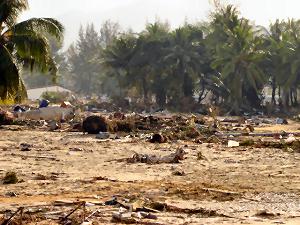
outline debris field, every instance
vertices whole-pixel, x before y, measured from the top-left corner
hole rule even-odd
[[[136,114],[124,115],[120,113],[108,114],[101,114],[101,119],[91,119],[105,124],[94,126],[85,121],[83,130],[81,123],[88,116],[83,114],[75,121],[64,123],[52,130],[51,122],[31,121],[16,121],[0,126],[0,224],[159,224],[300,224],[300,150],[299,133],[300,123],[288,119],[288,124],[283,124],[275,118],[252,117],[248,118],[232,118],[176,114],[140,115]]]

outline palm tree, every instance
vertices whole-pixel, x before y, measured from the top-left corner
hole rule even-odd
[[[35,68],[45,72],[51,71],[54,75],[57,70],[54,60],[52,59],[47,35],[54,36],[57,40],[62,40],[64,27],[56,20],[51,18],[34,18],[18,23],[17,24],[17,19],[21,12],[28,9],[28,0],[0,0],[0,100],[5,100],[10,99],[15,101],[19,101],[27,97],[27,95],[25,86],[20,74],[20,71],[23,66],[29,67],[32,71]]]
[[[259,107],[260,103],[259,95],[261,90],[266,82],[266,77],[261,68],[260,67],[260,62],[264,59],[265,53],[262,49],[262,39],[250,24],[248,20],[239,17],[236,9],[229,5],[216,13],[214,17],[213,24],[215,27],[213,34],[218,38],[218,33],[221,34],[217,43],[214,43],[215,49],[214,60],[212,63],[212,67],[220,72],[221,78],[230,91],[230,95],[227,96],[227,104],[231,105],[231,111],[236,114],[240,113],[240,109],[246,106],[247,107]]]
[[[293,20],[283,21],[276,20],[275,23],[270,25],[270,32],[268,32],[264,42],[266,42],[265,47],[267,51],[266,63],[265,63],[264,67],[270,75],[270,79],[272,87],[272,101],[274,105],[276,102],[275,100],[276,90],[278,87],[278,95],[283,101],[283,105],[287,107],[291,103],[292,105],[297,104],[297,89],[300,82],[300,65],[299,67],[300,60],[299,56],[300,52],[300,22]]]
[[[173,80],[175,80],[177,86],[181,87],[180,93],[181,91],[185,97],[192,97],[195,89],[194,85],[196,80],[200,77],[198,74],[201,73],[201,61],[203,61],[202,56],[202,47],[201,43],[203,35],[201,30],[198,27],[190,25],[184,25],[186,26],[177,29],[171,34],[170,41],[168,48],[166,48],[165,55],[163,60],[165,64],[170,66],[173,73]]]
[[[137,80],[134,76],[136,73],[133,72],[133,68],[129,65],[131,60],[135,53],[137,38],[130,34],[124,34],[119,37],[116,37],[112,42],[112,44],[108,45],[104,50],[102,55],[103,59],[103,63],[108,75],[109,74],[112,75],[118,82],[118,86],[120,89],[120,96],[123,95],[122,91],[128,89],[136,85]]]
[[[147,104],[150,93],[155,95],[156,101],[160,107],[164,107],[166,103],[167,88],[169,83],[168,75],[166,69],[167,65],[163,63],[164,50],[168,44],[169,30],[168,25],[158,21],[152,24],[147,24],[146,28],[139,36],[134,53],[129,63],[129,65],[135,72],[134,80],[138,82],[138,86],[142,87],[143,91],[144,101]]]

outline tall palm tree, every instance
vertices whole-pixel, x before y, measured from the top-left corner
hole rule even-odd
[[[128,89],[135,85],[137,81],[136,77],[131,75],[135,75],[135,73],[132,73],[132,67],[129,65],[131,60],[135,53],[137,38],[130,34],[126,34],[116,37],[112,42],[112,44],[108,45],[104,50],[102,55],[104,68],[106,68],[109,74],[115,77],[118,82],[118,85],[120,89],[120,95],[123,95],[121,90]]]
[[[144,102],[147,103],[150,92],[156,96],[156,101],[160,107],[164,107],[166,103],[167,88],[169,81],[166,69],[166,65],[162,61],[164,54],[164,50],[168,44],[169,30],[168,24],[162,23],[158,21],[152,24],[147,24],[146,28],[139,36],[133,57],[130,61],[129,66],[132,68],[136,68],[135,73],[136,74],[135,78],[139,83],[143,90]]]
[[[214,43],[215,48],[214,61],[211,63],[213,68],[220,71],[221,78],[230,91],[230,95],[226,99],[231,106],[231,112],[238,114],[243,107],[259,107],[260,103],[259,95],[267,79],[260,66],[260,62],[265,58],[265,53],[262,49],[262,39],[252,25],[250,25],[249,21],[243,18],[239,18],[237,11],[235,8],[229,5],[215,14],[213,22],[215,36],[217,37],[220,29],[222,30],[218,43]]]
[[[57,40],[62,41],[64,28],[57,20],[50,18],[34,18],[18,23],[17,22],[18,17],[24,10],[28,9],[28,0],[0,0],[0,100],[12,99],[18,101],[24,99],[27,95],[25,86],[20,74],[20,71],[23,66],[27,66],[32,70],[35,68],[45,72],[51,71],[54,75],[57,70],[54,60],[52,59],[48,40],[46,36],[54,36]]]
[[[266,44],[267,55],[266,60],[268,62],[264,67],[270,75],[270,79],[272,87],[272,101],[274,105],[276,102],[275,100],[276,90],[278,87],[278,95],[283,101],[283,106],[289,106],[289,103],[293,104],[297,104],[297,91],[300,81],[300,65],[299,67],[300,60],[299,56],[300,52],[300,21],[293,20],[283,21],[276,20],[275,23],[270,25],[270,31],[266,36],[265,40]]]
[[[168,48],[166,48],[166,53],[163,60],[165,64],[170,65],[174,75],[173,80],[176,76],[176,79],[177,86],[181,86],[182,92],[185,97],[192,97],[194,93],[194,88],[195,80],[200,76],[197,74],[201,73],[202,50],[202,46],[200,45],[203,36],[202,32],[198,27],[190,25],[184,25],[186,26],[177,29],[171,34],[170,38],[170,42]]]

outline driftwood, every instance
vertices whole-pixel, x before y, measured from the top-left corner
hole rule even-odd
[[[126,161],[129,163],[142,163],[151,164],[170,163],[179,163],[179,161],[184,159],[184,155],[187,153],[181,148],[178,148],[175,153],[172,153],[166,156],[161,157],[156,155],[141,154],[135,153],[132,157],[127,159]]]
[[[2,225],[6,225],[10,224],[10,223],[15,216],[20,212],[20,217],[21,215],[20,221],[20,225],[24,224],[22,223],[22,219],[24,208],[25,207],[20,207],[16,212],[12,214],[9,218],[2,223],[0,224]]]
[[[10,155],[20,157],[30,158],[45,159],[46,159],[54,161],[60,161],[60,160],[54,157],[46,156],[40,156],[28,155],[16,154],[14,153]]]
[[[71,212],[62,218],[61,219],[60,221],[63,222],[67,221],[67,220],[73,213],[82,208],[83,208],[84,213],[83,216],[83,222],[85,221],[86,211],[86,202],[78,202],[78,204],[77,202],[78,206],[74,208]]]

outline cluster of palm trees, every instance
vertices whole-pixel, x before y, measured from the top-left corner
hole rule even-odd
[[[187,24],[170,32],[167,25],[160,23],[148,24],[143,32],[137,35],[129,33],[116,37],[114,42],[104,50],[103,58],[106,66],[113,71],[122,88],[128,90],[136,88],[146,103],[154,98],[161,107],[171,104],[177,104],[180,108],[180,102],[184,99],[194,99],[196,95],[200,103],[209,92],[210,100],[215,104],[221,106],[233,113],[238,114],[242,111],[247,111],[261,108],[264,97],[264,89],[269,86],[272,91],[272,105],[291,106],[297,105],[297,91],[300,80],[300,21],[293,20],[283,21],[278,20],[267,29],[263,27],[256,26],[248,20],[240,15],[236,8],[230,4],[226,6],[218,6],[211,14],[209,22],[193,25]]]
[[[61,75],[67,77],[68,84],[75,90],[85,95],[98,94],[106,94],[113,99],[122,98],[128,96],[147,105],[154,103],[161,107],[171,107],[179,109],[185,103],[201,103],[204,99],[233,113],[238,114],[242,111],[248,111],[261,108],[267,86],[271,93],[270,104],[277,105],[284,107],[297,106],[298,88],[300,81],[300,20],[277,21],[268,28],[258,26],[240,15],[237,9],[232,5],[222,6],[217,4],[208,21],[191,24],[187,23],[172,31],[167,23],[158,22],[146,25],[145,30],[137,34],[130,31],[120,33],[118,25],[110,22],[105,23],[99,34],[91,24],[85,30],[81,28],[79,40],[67,50],[65,59],[60,55],[60,61],[55,62],[52,56],[48,37],[52,36],[58,40],[62,40],[63,28],[59,21],[49,18],[34,18],[17,24],[17,16],[28,7],[27,0],[0,0],[0,100],[11,98],[18,102],[26,97],[26,90],[20,74],[22,68],[37,69],[49,73],[57,74],[57,64],[63,64]]]

